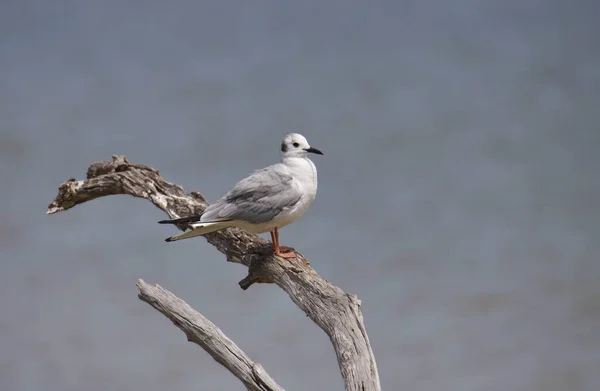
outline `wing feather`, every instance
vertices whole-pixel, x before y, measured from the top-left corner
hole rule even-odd
[[[266,222],[274,218],[286,209],[294,206],[300,199],[302,195],[293,177],[287,173],[281,165],[275,165],[257,171],[236,184],[236,186],[223,197],[208,207],[202,217],[202,221],[241,220],[256,224]]]

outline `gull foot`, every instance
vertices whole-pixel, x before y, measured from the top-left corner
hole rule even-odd
[[[285,246],[280,246],[278,250],[274,252],[275,253],[273,254],[286,259],[292,258],[296,258],[298,256],[297,255],[293,248]]]

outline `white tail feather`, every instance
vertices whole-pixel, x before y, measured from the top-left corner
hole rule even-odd
[[[172,236],[166,239],[168,242],[191,238],[213,232],[232,226],[234,224],[230,221],[226,221],[222,222],[201,222],[190,224],[193,228],[193,229],[177,235]]]

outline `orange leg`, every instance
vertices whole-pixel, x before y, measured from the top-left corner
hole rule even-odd
[[[279,243],[279,233],[277,228],[276,227],[272,233],[271,231],[272,239],[274,236],[274,254],[283,258],[294,258],[297,256],[293,248],[286,246],[280,246]]]
[[[270,231],[271,238],[272,244],[272,245],[274,252],[276,251],[277,247],[276,238],[274,232],[275,231]]]

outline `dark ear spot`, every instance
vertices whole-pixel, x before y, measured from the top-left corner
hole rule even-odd
[[[282,142],[281,146],[281,150],[282,152],[286,152],[287,150],[287,146],[285,142]]]

